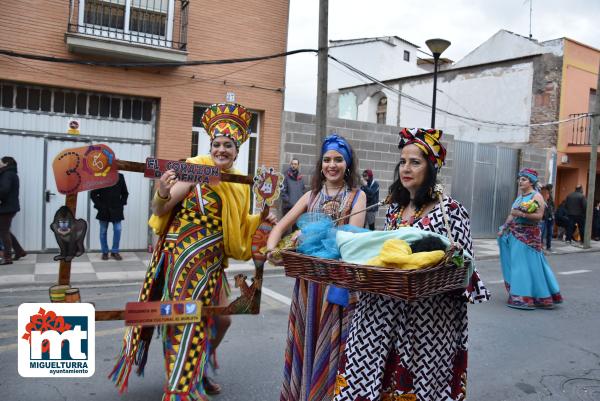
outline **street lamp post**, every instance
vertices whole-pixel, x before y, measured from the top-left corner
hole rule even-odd
[[[437,82],[438,62],[441,54],[450,46],[451,42],[446,40],[437,38],[438,39],[430,39],[425,42],[428,47],[432,53],[434,58],[433,92],[432,111],[431,120],[431,128],[435,128],[436,99],[437,86]]]

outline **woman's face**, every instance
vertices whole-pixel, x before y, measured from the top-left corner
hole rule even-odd
[[[400,155],[399,176],[402,184],[412,195],[424,184],[427,174],[427,162],[421,150],[415,144],[410,144],[403,147]]]
[[[339,183],[344,180],[344,174],[346,170],[347,165],[342,155],[338,152],[334,150],[329,150],[323,155],[322,160],[322,172],[328,182]]]
[[[234,143],[231,139],[226,137],[221,136],[214,139],[211,144],[210,155],[216,166],[222,170],[228,169],[232,167],[234,162],[237,157],[238,151]]]
[[[523,193],[526,193],[530,191],[533,186],[529,178],[521,176],[518,179],[519,190]]]

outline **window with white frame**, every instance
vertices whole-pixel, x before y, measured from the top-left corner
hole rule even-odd
[[[79,32],[93,35],[151,45],[171,47],[174,15],[174,0],[79,0],[79,21],[83,21],[78,30]]]

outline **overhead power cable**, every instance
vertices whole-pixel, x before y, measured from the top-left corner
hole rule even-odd
[[[270,55],[239,58],[211,60],[195,60],[180,62],[115,62],[88,60],[82,60],[30,54],[22,53],[4,49],[0,49],[0,54],[12,57],[48,62],[82,65],[105,67],[134,68],[154,67],[152,68],[167,67],[192,66],[207,65],[218,65],[239,63],[256,61],[279,58],[302,53],[318,53],[317,49],[301,49],[280,53]]]
[[[594,115],[590,113],[588,113],[561,120],[529,124],[507,123],[482,119],[462,115],[442,109],[436,107],[436,112],[438,112],[463,120],[471,121],[483,124],[497,126],[519,128],[526,128],[544,126],[554,125],[589,117]],[[384,83],[370,75],[347,63],[338,59],[330,54],[329,58],[352,71],[366,78],[370,81],[400,96],[429,109],[433,109],[431,105]]]
[[[219,65],[241,63],[279,58],[302,53],[311,53],[318,54],[318,50],[314,49],[299,49],[270,55],[240,58],[212,60],[196,60],[181,62],[114,62],[81,60],[22,53],[4,49],[0,49],[0,55],[18,58],[48,62],[91,66],[125,68],[140,68],[149,67],[153,68],[168,67],[214,65]],[[588,113],[561,120],[530,124],[507,123],[466,116],[436,107],[436,111],[461,120],[471,121],[476,123],[494,126],[518,128],[525,128],[554,125],[589,117],[594,115]],[[329,54],[329,58],[353,72],[382,87],[425,108],[432,109],[431,105],[384,83],[372,76],[345,62],[340,60]],[[266,88],[253,85],[242,85],[260,89],[279,90],[281,89]]]

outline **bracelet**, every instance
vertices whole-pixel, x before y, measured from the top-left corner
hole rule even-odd
[[[157,203],[158,205],[162,205],[166,204],[170,199],[171,201],[171,196],[170,191],[166,198],[161,196],[158,189],[157,190],[154,196],[153,201]]]

